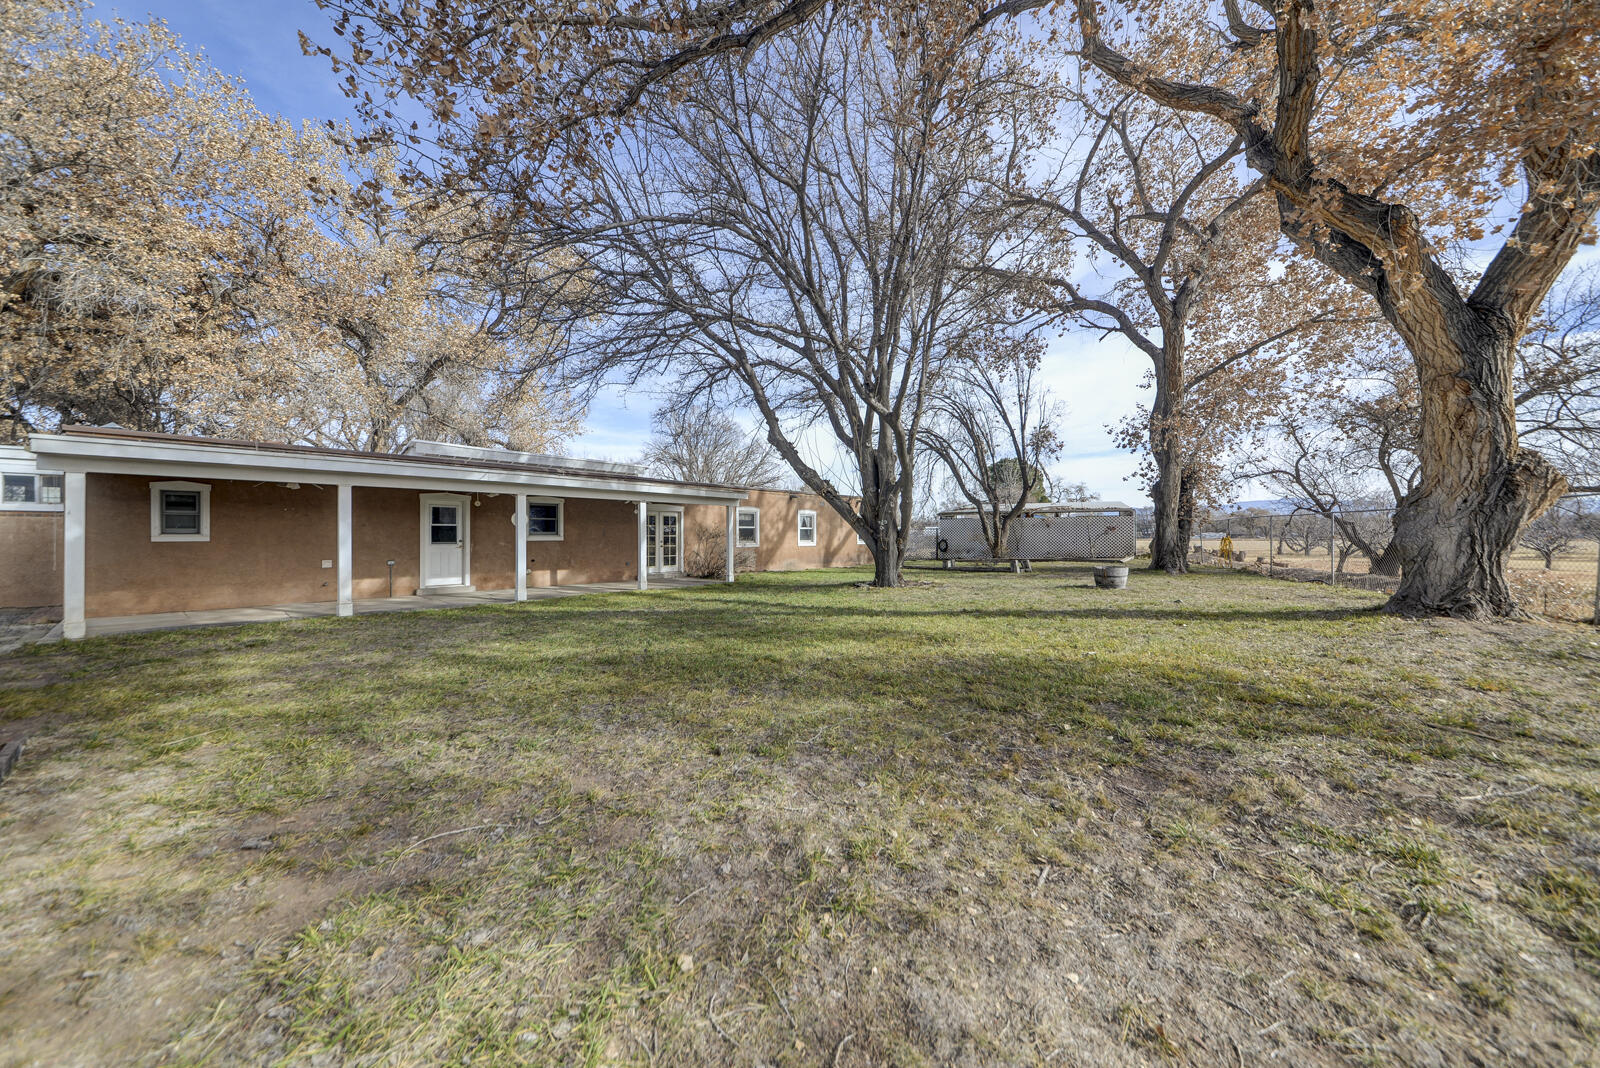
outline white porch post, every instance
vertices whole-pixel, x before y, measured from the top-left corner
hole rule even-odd
[[[731,583],[735,581],[735,569],[737,518],[737,505],[729,504],[726,509],[726,582]]]
[[[638,565],[637,588],[642,591],[648,589],[648,559],[647,522],[648,502],[640,499],[637,503],[637,559]]]
[[[86,634],[85,611],[85,593],[86,473],[70,472],[64,475],[63,637],[70,640],[82,639]]]
[[[353,596],[353,536],[352,487],[348,484],[338,484],[337,489],[338,535],[337,554],[337,616],[350,616],[354,615]]]
[[[528,517],[527,494],[519,493],[514,495],[515,501],[514,529],[515,547],[515,589],[514,600],[520,602],[527,601],[527,572],[528,568],[527,549],[527,529]]]

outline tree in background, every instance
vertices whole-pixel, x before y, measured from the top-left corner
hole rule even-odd
[[[1236,478],[1262,480],[1295,506],[1336,522],[1342,535],[1371,560],[1374,574],[1401,575],[1402,559],[1392,520],[1355,512],[1376,509],[1386,517],[1400,508],[1421,479],[1420,447],[1421,393],[1412,364],[1390,346],[1376,344],[1359,351],[1310,391],[1318,400],[1276,424],[1269,442],[1242,464]],[[1554,291],[1518,348],[1513,377],[1518,436],[1557,457],[1571,483],[1587,488],[1600,480],[1600,349],[1600,292],[1595,283],[1600,275],[1591,267]],[[1530,524],[1518,544],[1535,548],[1571,524],[1559,517]]]
[[[1517,350],[1515,375],[1518,435],[1521,440],[1552,458],[1575,490],[1600,493],[1600,264],[1592,263],[1556,288]]]
[[[943,467],[956,494],[974,509],[991,559],[1005,559],[1011,525],[1029,504],[1047,499],[1046,466],[1060,450],[1060,439],[1054,425],[1059,413],[1037,375],[1038,346],[1018,339],[1001,338],[992,351],[949,366],[931,401],[921,443],[926,453]]]
[[[1504,573],[1520,531],[1559,496],[1567,483],[1554,467],[1518,440],[1513,372],[1516,348],[1545,297],[1583,239],[1591,239],[1600,193],[1600,42],[1591,17],[1566,0],[1536,0],[1514,5],[1361,0],[1289,0],[1223,5],[1235,61],[1221,72],[1209,68],[1210,49],[1172,48],[1164,14],[1182,17],[1196,41],[1207,39],[1209,9],[1148,0],[1104,19],[1099,0],[1075,0],[1085,59],[1119,84],[1168,109],[1218,119],[1244,139],[1246,159],[1274,197],[1282,233],[1370,297],[1410,350],[1420,386],[1419,480],[1402,504],[1395,524],[1404,577],[1389,605],[1393,610],[1475,616],[1518,612]],[[1500,203],[1520,181],[1511,230],[1482,272],[1452,269],[1451,242],[1487,240]]]
[[[392,153],[375,152],[357,172],[328,135],[261,115],[240,84],[219,75],[160,24],[94,23],[70,0],[31,4],[0,1],[0,286],[0,435],[13,440],[67,423],[116,424],[137,429],[292,440],[388,451],[417,436],[545,449],[576,429],[582,408],[548,388],[544,373],[555,338],[462,253],[461,212],[407,193],[395,180]]]
[[[1117,428],[1117,443],[1147,456],[1142,470],[1155,508],[1150,567],[1174,573],[1188,569],[1182,502],[1206,504],[1221,490],[1221,459],[1230,444],[1288,404],[1289,368],[1338,351],[1322,342],[1327,327],[1359,318],[1340,302],[1344,289],[1313,267],[1291,261],[1273,277],[1275,218],[1261,183],[1241,176],[1244,137],[1212,119],[1167,111],[1104,80],[1091,69],[1065,91],[1057,176],[1011,190],[1017,204],[1042,213],[1056,232],[1038,247],[1039,260],[1025,267],[1041,285],[1040,303],[1092,330],[1120,335],[1150,359],[1151,402]],[[1090,279],[1074,278],[1085,249],[1089,252]],[[1213,69],[1227,62],[1220,45],[1207,61]]]
[[[254,407],[259,399],[241,395],[239,369],[258,380],[274,380],[285,372],[287,349],[246,341],[251,323],[272,323],[271,293],[291,279],[294,236],[278,229],[305,212],[313,199],[301,177],[332,179],[324,159],[288,125],[259,115],[241,88],[189,54],[162,24],[89,23],[80,5],[64,0],[0,2],[0,271],[0,358],[7,437],[15,441],[30,429],[70,422],[109,423],[150,430],[215,430]]]
[[[754,488],[771,488],[781,486],[790,476],[780,457],[761,432],[744,427],[721,407],[708,399],[684,405],[668,406],[655,414],[652,436],[647,442],[639,462],[656,476],[684,481],[726,484]]]
[[[988,192],[1015,145],[1001,121],[1017,104],[1021,62],[994,37],[982,48],[953,48],[914,31],[878,33],[845,18],[831,18],[785,37],[747,62],[713,61],[671,94],[642,101],[635,126],[573,181],[572,206],[536,228],[543,241],[572,255],[569,287],[592,294],[594,308],[570,319],[572,372],[582,381],[672,376],[682,396],[735,394],[762,419],[767,439],[797,476],[852,526],[874,555],[876,585],[898,586],[913,506],[914,463],[930,400],[947,370],[979,355],[977,344],[1010,323],[1007,284],[980,267],[999,257],[1007,220],[996,215]],[[801,435],[815,426],[828,434],[848,461],[860,507],[802,456]]]

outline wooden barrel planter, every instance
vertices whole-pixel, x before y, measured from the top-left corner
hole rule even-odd
[[[1096,587],[1112,589],[1124,589],[1127,585],[1129,570],[1126,565],[1095,566],[1094,573],[1094,579]]]

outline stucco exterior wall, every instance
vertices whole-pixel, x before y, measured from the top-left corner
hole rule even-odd
[[[637,520],[635,507],[631,502],[568,498],[564,506],[565,533],[562,541],[529,541],[528,546],[528,585],[539,587],[557,585],[637,580]],[[507,586],[512,584],[509,564]],[[508,540],[507,553],[513,548]]]
[[[61,512],[2,511],[0,515],[0,608],[28,608],[61,605],[63,596],[62,571],[63,517]]]
[[[304,485],[294,491],[280,485],[211,479],[210,540],[203,542],[151,542],[150,477],[88,474],[87,475],[85,533],[85,615],[93,617],[214,609],[337,599],[336,570],[320,563],[336,559],[337,520],[335,488]]]
[[[86,478],[86,616],[99,617],[336,600],[338,576],[330,564],[337,556],[337,498],[335,488],[210,480],[210,540],[202,542],[153,542],[150,537],[150,482],[150,477],[92,474]],[[636,579],[636,518],[632,502],[567,498],[563,540],[528,542],[528,584],[533,587]],[[870,554],[846,522],[812,494],[754,490],[745,506],[761,509],[760,546],[740,551],[743,568],[783,570],[870,564]],[[420,582],[421,491],[356,487],[352,491],[354,597],[362,600],[390,595],[388,560],[394,560],[393,594],[412,595]],[[0,579],[0,604],[21,608],[61,603],[61,514],[0,514],[0,549],[13,564]],[[514,586],[513,494],[468,496],[471,583],[484,591]],[[725,510],[719,506],[688,506],[684,511],[685,563],[699,557],[721,566]],[[799,545],[798,514],[803,509],[817,512],[818,544]]]
[[[872,558],[868,546],[858,545],[855,530],[833,508],[815,494],[773,490],[753,490],[741,507],[760,509],[759,546],[738,548],[741,569],[763,571],[870,565]],[[685,509],[686,543],[690,550],[685,559],[692,563],[697,548],[720,568],[720,554],[724,552],[725,510],[722,506],[690,506]],[[817,545],[805,547],[799,543],[798,521],[801,510],[817,513]]]

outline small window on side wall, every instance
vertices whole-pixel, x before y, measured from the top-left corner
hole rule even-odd
[[[813,546],[817,544],[817,514],[813,511],[800,511],[798,522],[798,541],[801,546]]]
[[[737,513],[736,542],[738,547],[758,547],[760,543],[760,510],[756,508],[738,508]]]
[[[210,485],[187,482],[157,482],[150,484],[151,496],[151,540],[158,542],[187,542],[210,541]]]
[[[33,511],[60,511],[63,507],[63,475],[58,472],[7,472],[0,475],[0,510]]]
[[[564,539],[564,502],[558,499],[531,499],[528,503],[528,523],[527,536],[528,540],[554,541]]]

